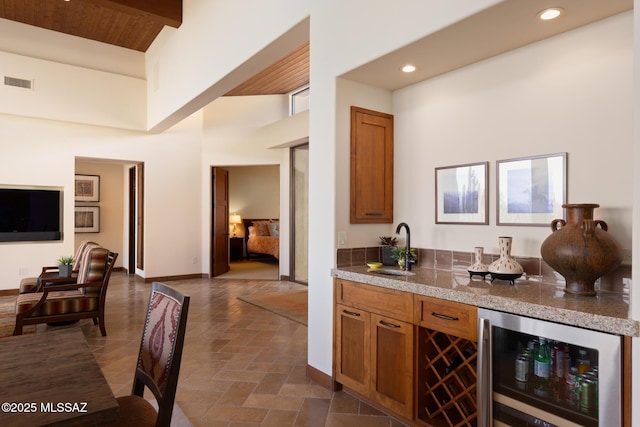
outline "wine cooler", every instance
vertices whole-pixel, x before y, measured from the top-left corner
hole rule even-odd
[[[479,308],[478,367],[478,426],[486,426],[614,426],[621,425],[622,414],[621,391],[621,337],[615,335]]]

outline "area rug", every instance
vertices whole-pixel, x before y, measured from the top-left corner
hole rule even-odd
[[[281,316],[308,326],[307,320],[308,306],[308,292],[305,288],[304,290],[297,290],[268,293],[261,293],[239,296],[238,299],[248,303],[252,304]]]
[[[15,301],[16,297],[2,297],[0,300],[0,338],[8,336],[12,336],[15,326]],[[36,325],[23,326],[23,334],[36,333]]]

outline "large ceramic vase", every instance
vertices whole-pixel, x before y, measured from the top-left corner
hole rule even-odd
[[[512,237],[499,237],[499,252],[500,250],[499,258],[488,266],[488,270],[492,277],[492,281],[495,279],[508,280],[513,285],[515,279],[519,278],[523,273],[524,271],[522,267],[511,255],[512,241]]]
[[[566,282],[565,289],[566,293],[591,296],[595,294],[595,281],[604,274],[618,267],[622,260],[622,252],[620,247],[613,237],[607,232],[608,226],[603,220],[593,220],[593,212],[600,204],[564,204],[567,220],[556,219],[551,222],[552,234],[546,238],[541,247],[541,256],[546,263],[564,277]]]

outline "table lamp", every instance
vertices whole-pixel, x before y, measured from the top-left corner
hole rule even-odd
[[[237,224],[242,224],[242,219],[240,215],[235,213],[229,216],[229,223],[232,224],[233,224],[233,237],[236,237],[236,233],[237,229],[236,230]]]

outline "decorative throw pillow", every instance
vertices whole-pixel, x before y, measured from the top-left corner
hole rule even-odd
[[[255,228],[256,227],[251,226],[248,227],[249,237],[257,236],[257,232]]]
[[[275,237],[279,236],[279,222],[270,222],[268,225],[270,235]]]
[[[268,221],[253,221],[253,225],[257,230],[257,235],[260,236],[268,236],[270,235],[269,230]]]

